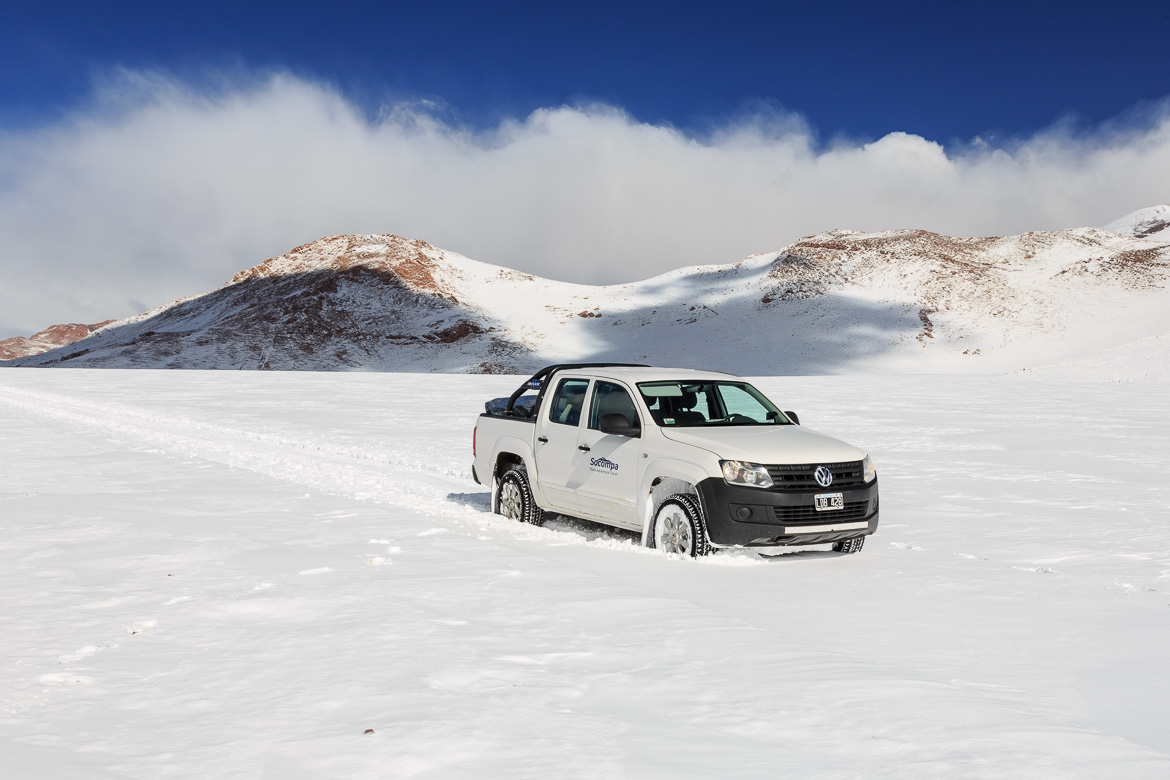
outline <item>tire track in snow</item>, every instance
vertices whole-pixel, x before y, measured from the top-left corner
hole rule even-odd
[[[466,499],[469,475],[465,470],[437,467],[429,461],[405,457],[392,448],[364,448],[262,430],[251,430],[198,420],[184,415],[159,413],[118,403],[80,400],[74,396],[3,386],[0,401],[23,412],[72,426],[100,432],[130,445],[152,449],[170,457],[197,458],[249,471],[283,482],[311,488],[318,492],[404,508],[433,520],[458,521],[460,514],[473,525],[461,532],[478,537],[488,530],[498,544],[509,540],[553,546],[588,546],[634,554],[661,555],[625,538],[621,532],[601,526],[582,527],[577,519],[555,519],[546,527],[497,522],[501,519]],[[701,565],[767,565],[756,556],[734,552],[690,562]]]
[[[453,504],[445,498],[453,489],[463,487],[465,475],[453,469],[437,468],[383,448],[370,450],[342,444],[302,439],[272,432],[240,429],[173,414],[161,414],[115,403],[84,401],[65,395],[5,387],[0,402],[29,414],[104,433],[122,442],[154,449],[171,457],[199,458],[247,470],[278,480],[311,487],[325,493],[438,513],[450,513]]]

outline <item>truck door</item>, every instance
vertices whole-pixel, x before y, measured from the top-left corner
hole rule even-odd
[[[550,509],[572,514],[577,514],[576,487],[573,479],[575,456],[583,454],[577,449],[579,432],[584,419],[583,410],[590,382],[587,378],[560,378],[549,400],[543,404],[537,422],[535,453],[538,481]]]
[[[581,428],[576,449],[572,482],[577,483],[577,500],[581,513],[627,528],[640,529],[642,524],[636,510],[636,494],[642,447],[640,415],[628,390],[623,385],[597,379],[593,386],[586,425]],[[622,415],[632,430],[631,435],[605,434],[600,429],[605,415]]]

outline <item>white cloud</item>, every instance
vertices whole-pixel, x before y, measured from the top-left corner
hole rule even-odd
[[[59,321],[92,321],[123,315],[217,286],[241,269],[326,234],[394,232],[473,257],[560,279],[590,282],[631,281],[684,265],[733,261],[754,252],[774,250],[803,235],[838,227],[872,230],[912,226],[959,235],[987,235],[1105,223],[1131,210],[1170,200],[1170,114],[1164,105],[1130,129],[1114,125],[1079,135],[1060,126],[998,147],[977,139],[958,151],[910,134],[894,133],[870,143],[837,141],[823,146],[799,116],[767,114],[735,120],[701,137],[637,121],[608,106],[546,108],[488,131],[471,131],[433,118],[426,103],[390,106],[372,120],[329,86],[282,73],[242,83],[195,87],[154,74],[124,73],[99,89],[92,103],[57,123],[0,136],[0,329],[31,331]]]

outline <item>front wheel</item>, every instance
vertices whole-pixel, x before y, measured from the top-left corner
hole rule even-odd
[[[846,554],[851,554],[859,552],[862,548],[865,540],[865,536],[859,536],[833,543],[832,550]]]
[[[501,477],[498,502],[498,512],[509,519],[541,526],[545,521],[544,511],[537,506],[533,497],[526,471],[514,466]]]
[[[696,557],[707,555],[710,550],[704,527],[701,509],[693,497],[689,495],[679,494],[665,500],[655,514],[652,538],[655,547],[666,552]]]

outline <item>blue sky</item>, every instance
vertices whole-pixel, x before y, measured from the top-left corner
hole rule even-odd
[[[1170,201],[1170,3],[764,4],[336,3],[9,3],[0,31],[0,338],[62,322],[91,322],[127,316],[221,284],[238,271],[324,235],[393,232],[486,261],[558,279],[590,283],[628,282],[687,265],[731,262],[827,229],[920,228],[957,235],[991,235],[1104,224],[1133,210]]]
[[[350,98],[375,110],[382,102],[421,98],[442,101],[460,121],[481,127],[542,107],[596,101],[619,106],[641,121],[698,129],[765,104],[800,113],[824,136],[879,137],[898,130],[943,142],[986,135],[1022,135],[1065,118],[1092,125],[1170,93],[1170,56],[1166,52],[1170,3],[935,2],[667,3],[311,3],[293,2],[118,3],[16,3],[7,8],[0,58],[0,109],[11,120],[34,121],[86,98],[94,75],[113,67],[162,69],[193,79],[208,70],[284,68],[335,83]]]

